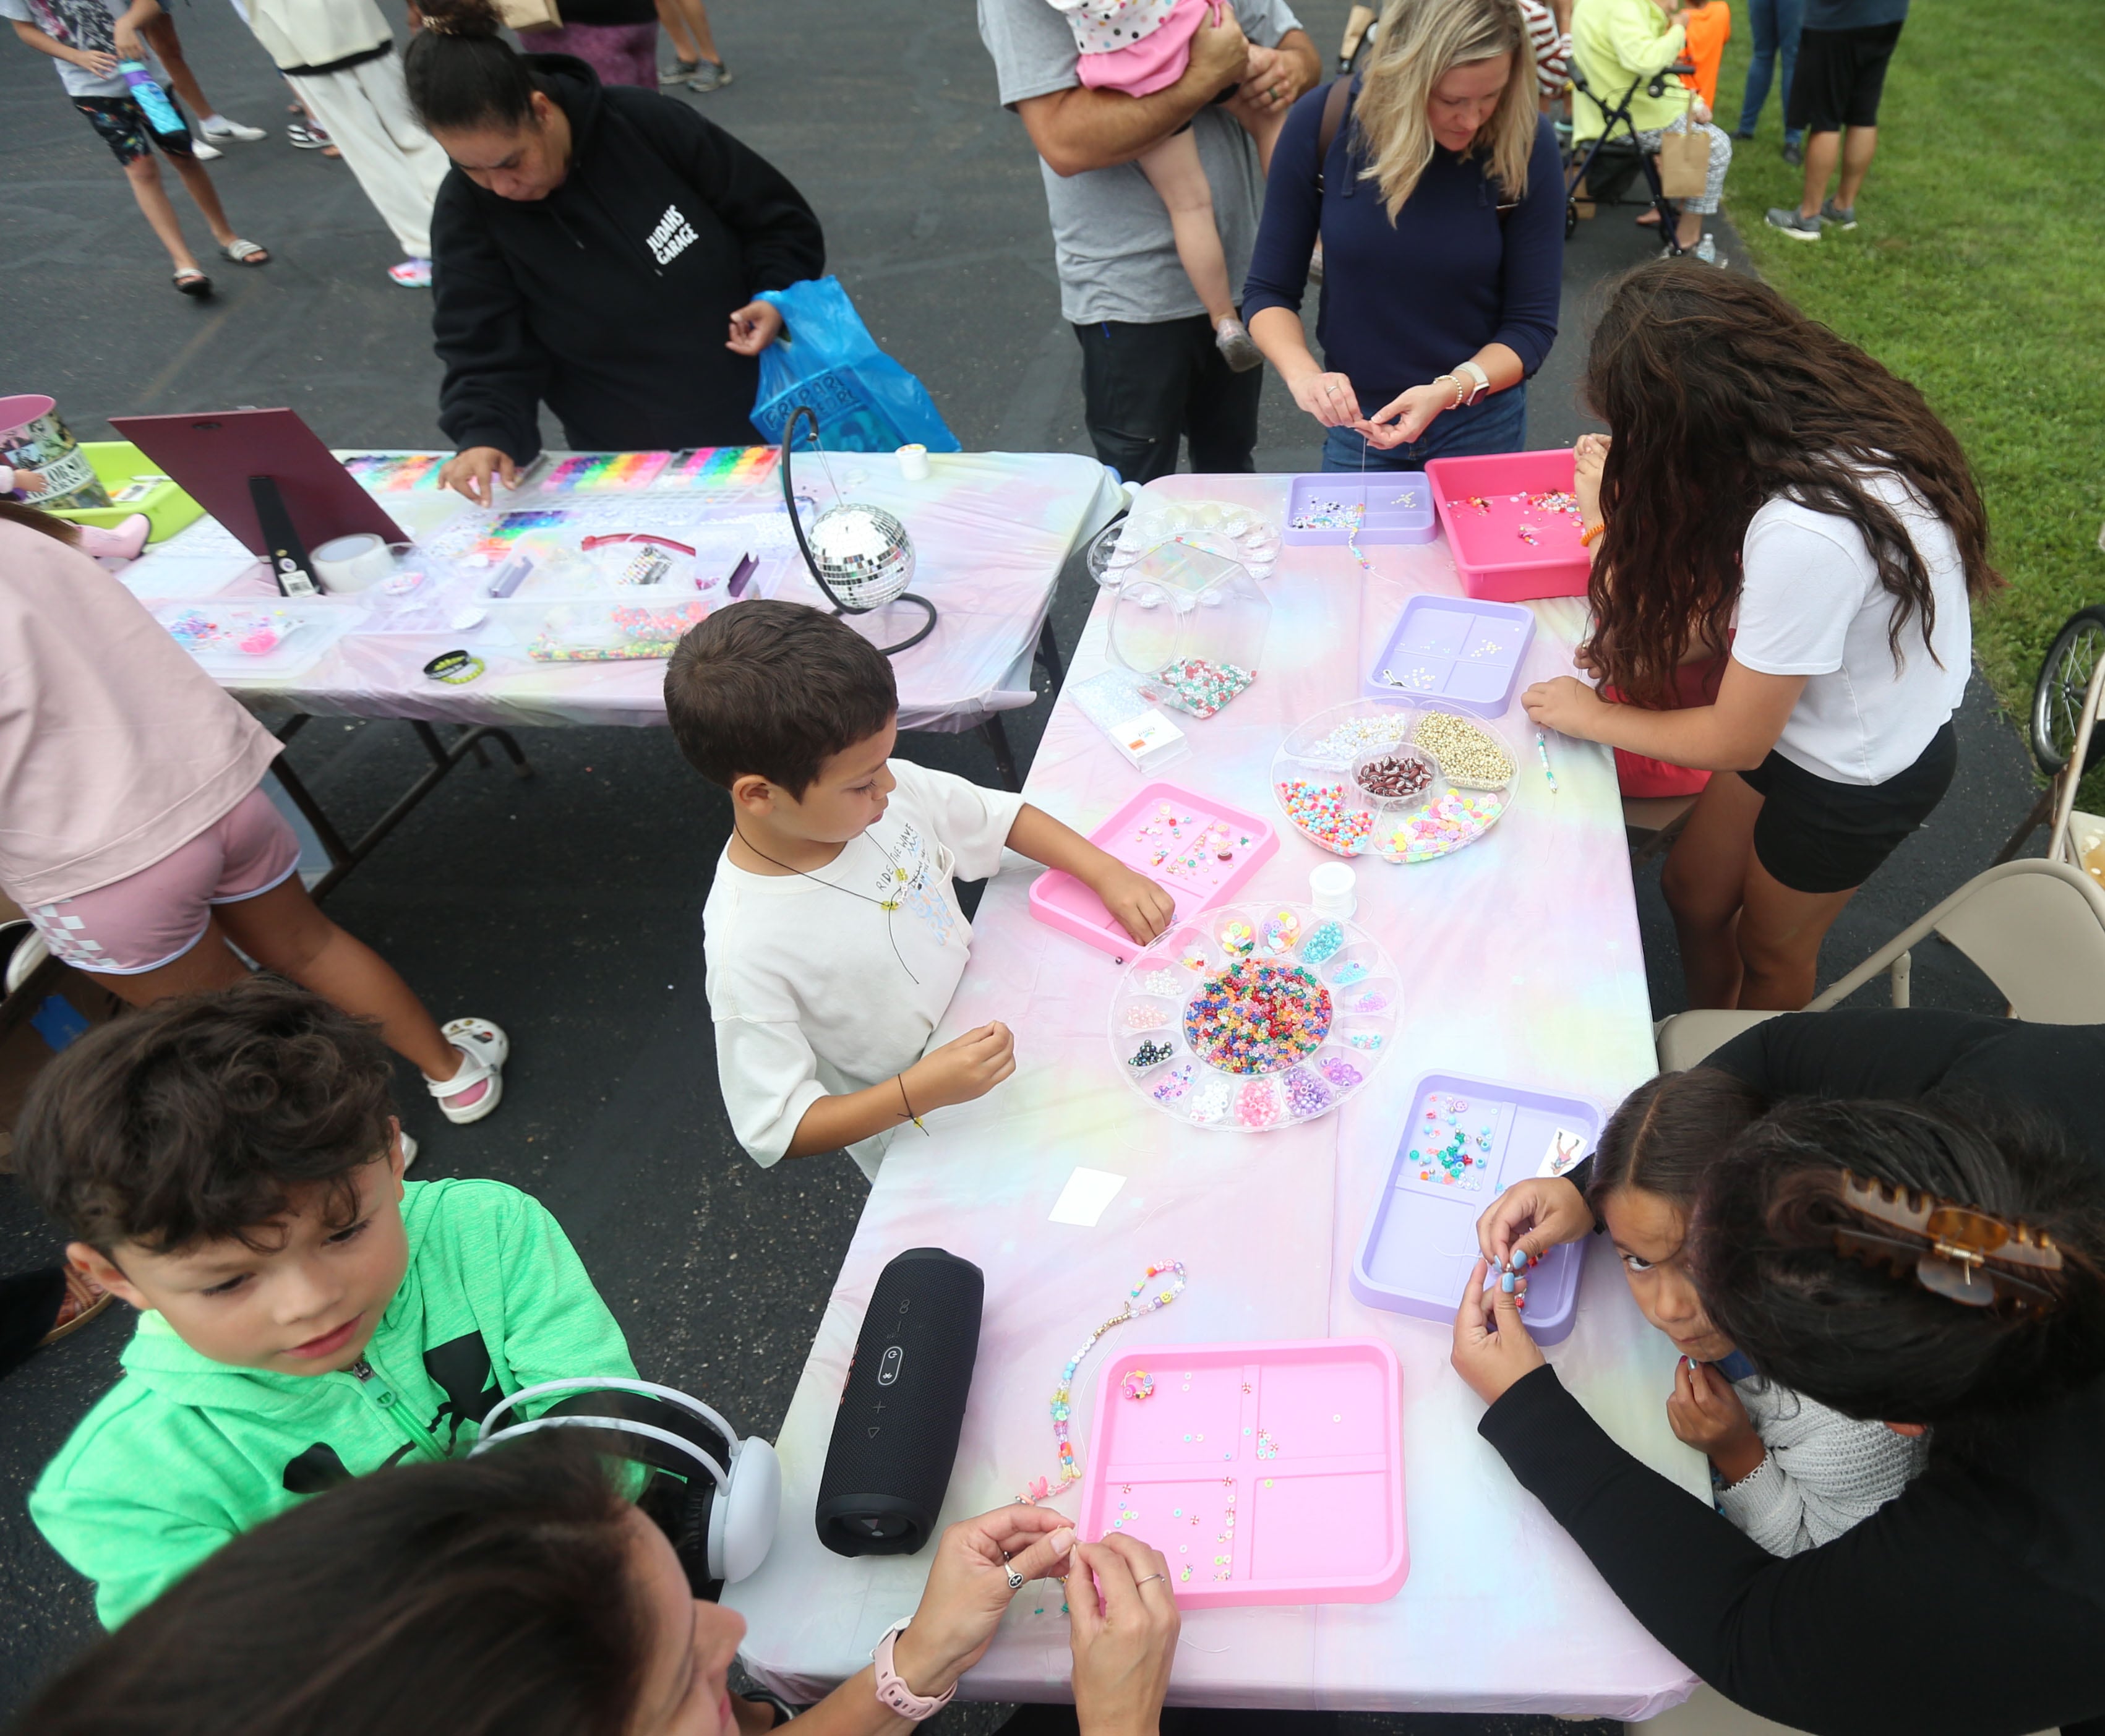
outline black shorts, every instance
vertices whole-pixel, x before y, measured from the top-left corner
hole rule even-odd
[[[141,104],[134,98],[127,96],[74,97],[74,106],[85,115],[122,165],[127,166],[149,153],[150,141],[172,159],[191,160],[194,155],[193,138],[185,124],[172,133],[154,132]],[[168,100],[179,120],[184,119],[182,109],[172,96]]]
[[[1806,29],[1800,33],[1795,65],[1786,105],[1786,124],[1792,128],[1817,132],[1875,127],[1888,66],[1905,21],[1838,30]]]
[[[1763,868],[1784,886],[1804,894],[1830,894],[1860,886],[1903,840],[1922,823],[1945,796],[1955,773],[1957,754],[1955,726],[1948,720],[1913,765],[1882,783],[1868,786],[1839,783],[1821,777],[1772,750],[1759,767],[1737,774],[1765,799],[1752,832],[1754,851]]]

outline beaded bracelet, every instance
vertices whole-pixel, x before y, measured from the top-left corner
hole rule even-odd
[[[1043,1478],[1035,1479],[1017,1500],[1028,1505],[1061,1492],[1081,1478],[1070,1436],[1071,1385],[1081,1362],[1104,1335],[1119,1325],[1169,1305],[1184,1290],[1187,1270],[1181,1262],[1168,1261],[1151,1265],[1141,1282],[1133,1287],[1121,1311],[1097,1327],[1066,1363],[1052,1397],[1050,1412],[1059,1462],[1057,1484]],[[1174,1274],[1174,1283],[1142,1301],[1139,1300],[1150,1282],[1165,1273]],[[1138,1399],[1147,1395],[1136,1391],[1128,1395]]]

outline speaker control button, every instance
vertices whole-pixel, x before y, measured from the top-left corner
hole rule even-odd
[[[895,1344],[886,1349],[881,1359],[877,1378],[878,1384],[882,1386],[894,1384],[899,1377],[903,1358],[903,1347]]]

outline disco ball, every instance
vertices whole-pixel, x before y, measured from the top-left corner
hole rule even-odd
[[[893,514],[872,505],[849,502],[828,508],[811,524],[807,539],[811,557],[820,575],[842,606],[854,611],[872,610],[898,598],[911,583],[915,567],[915,553],[905,528]]]

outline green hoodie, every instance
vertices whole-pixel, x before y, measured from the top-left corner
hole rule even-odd
[[[184,1343],[158,1314],[144,1314],[122,1359],[127,1373],[76,1429],[30,1495],[30,1514],[55,1549],[96,1585],[97,1611],[113,1628],[230,1539],[326,1488],[415,1456],[436,1461],[467,1454],[483,1417],[501,1396],[548,1378],[636,1373],[622,1334],[556,1220],[531,1197],[493,1180],[408,1182],[401,1204],[409,1252],[407,1270],[364,1355],[364,1375],[346,1371],[308,1377],[243,1369],[211,1360]]]

